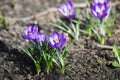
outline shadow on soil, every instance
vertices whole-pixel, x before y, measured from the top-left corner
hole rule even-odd
[[[29,74],[31,75],[29,76],[33,76],[31,77],[35,76],[35,80],[39,80],[43,77],[47,80],[53,80],[54,77],[54,80],[59,80],[60,74],[53,70],[55,72],[50,71],[52,72],[48,75],[45,73],[41,72],[39,76],[37,75],[36,74],[36,69],[33,62],[32,61],[29,57],[21,52],[16,48],[17,49],[7,47],[7,46],[4,42],[0,41],[0,53],[7,53],[7,57],[6,57],[4,61],[3,59],[3,63],[5,63],[7,60],[9,65],[10,62],[12,62],[15,64],[13,65],[15,69],[17,66],[19,69],[19,71],[15,73],[25,76]],[[8,69],[10,68],[6,69],[3,67],[1,68],[3,68],[7,71],[3,71],[9,73],[9,76],[8,75],[4,75],[9,77],[6,78],[9,78],[9,80],[15,80],[14,75],[13,73],[15,72],[12,72],[14,70],[10,70]],[[10,67],[12,66],[6,65],[9,67]],[[4,64],[1,65],[4,66]],[[2,57],[1,55],[0,57]],[[10,72],[8,72],[9,70]],[[6,74],[5,72],[4,74]]]

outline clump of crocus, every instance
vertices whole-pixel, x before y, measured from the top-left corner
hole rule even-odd
[[[34,63],[36,67],[37,73],[38,75],[42,68],[43,69],[45,70],[42,70],[48,73],[50,72],[50,70],[53,66],[53,64],[56,64],[57,67],[59,67],[61,72],[64,73],[65,69],[64,60],[67,52],[67,48],[64,45],[66,41],[66,38],[64,34],[62,34],[64,33],[60,34],[56,31],[52,34],[54,35],[51,35],[47,38],[45,33],[41,34],[42,33],[39,33],[38,29],[38,25],[34,24],[29,24],[27,28],[24,29],[22,36],[23,39],[25,39],[29,40],[29,44],[31,44],[27,47],[29,48],[23,48],[19,46],[20,49],[29,56]]]
[[[79,28],[80,22],[77,20],[73,20],[73,18],[78,17],[78,13],[77,16],[74,12],[74,6],[71,0],[67,0],[69,1],[65,3],[60,6],[57,6],[57,10],[68,19],[70,23],[68,23],[68,24],[63,21],[60,19],[57,20],[61,23],[61,26],[56,24],[54,24],[52,23],[53,26],[62,30],[67,33],[73,38],[77,40],[79,39],[79,34],[80,26]],[[74,21],[75,24],[73,24]]]
[[[113,21],[115,20],[112,16],[112,19],[108,17],[111,17],[109,16],[110,10],[109,0],[94,0],[94,2],[95,3],[91,4],[90,9],[91,14],[95,16],[97,18],[95,21],[93,17],[93,20],[92,18],[88,18],[91,20],[92,26],[98,26],[98,31],[93,28],[95,27],[90,27],[90,28],[92,31],[93,32],[96,34],[98,39],[101,44],[104,44],[104,38],[106,35],[106,30],[108,27],[108,35],[111,35],[112,33],[112,26],[107,24],[115,22]],[[111,19],[111,21],[108,20]],[[111,22],[112,20],[113,22]],[[89,24],[88,26],[90,26]],[[93,21],[95,22],[92,22]]]
[[[24,30],[24,34],[23,32],[22,36],[25,40],[26,39],[31,40],[35,40],[38,33],[38,26],[35,24],[29,24],[28,27],[27,26]]]
[[[22,35],[23,39],[31,40],[38,43],[40,42],[44,42],[46,38],[46,34],[44,33],[45,34],[40,34],[38,31],[38,25],[36,24],[29,24],[27,28],[25,28],[23,34]]]

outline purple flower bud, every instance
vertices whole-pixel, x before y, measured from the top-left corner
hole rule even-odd
[[[65,16],[70,19],[74,17],[75,17],[74,11],[74,7],[72,1],[70,0],[68,0],[68,2],[63,4],[62,6],[58,6],[57,9],[57,10]]]
[[[106,3],[102,4],[103,3],[97,3],[99,4],[95,4],[91,5],[91,6],[90,10],[93,15],[101,19],[107,16],[109,12],[109,9],[107,4]]]
[[[35,40],[33,40],[37,43],[41,42],[44,43],[46,39],[46,34],[45,33],[43,34],[38,33]]]
[[[38,34],[38,26],[35,24],[30,24],[29,23],[28,28],[25,28],[23,34],[22,35],[23,39],[29,39],[27,40],[33,39],[37,38],[36,37],[37,32]]]
[[[58,48],[60,50],[61,47],[65,44],[66,40],[66,38],[64,34],[57,34],[59,33],[55,31],[52,36],[51,34],[49,37],[49,43],[48,43],[50,47],[54,48]]]

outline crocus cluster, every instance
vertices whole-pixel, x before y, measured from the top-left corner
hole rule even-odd
[[[73,4],[71,0],[68,0],[68,2],[63,4],[62,6],[59,6],[58,5],[57,10],[61,13],[66,17],[69,19],[73,18],[74,16],[75,18],[74,8]]]
[[[102,19],[103,18],[107,16],[109,12],[109,8],[108,3],[109,5],[109,0],[94,0],[94,2],[91,6],[90,10],[92,14],[98,18]]]
[[[22,35],[23,39],[31,40],[37,43],[42,42],[40,43],[44,43],[46,40],[46,34],[44,33],[42,34],[38,32],[38,25],[36,24],[29,24],[27,28],[25,28],[23,34]],[[48,43],[50,47],[59,49],[63,46],[66,41],[66,38],[64,34],[59,34],[59,33],[55,31],[52,35],[50,35],[48,39]]]
[[[38,31],[38,25],[36,24],[29,24],[27,28],[24,29],[24,33],[22,35],[23,39],[25,39],[32,40],[38,43],[41,42],[45,42],[46,38],[46,34],[44,33],[45,34],[40,34]]]
[[[33,61],[36,67],[37,74],[39,74],[39,72],[40,72],[42,68],[41,69],[42,65],[41,67],[42,64],[44,66],[44,70],[48,73],[49,73],[53,63],[55,63],[60,69],[60,71],[64,73],[65,68],[64,63],[64,59],[67,52],[66,50],[67,50],[64,45],[66,41],[66,38],[64,34],[62,33],[60,34],[56,31],[51,35],[47,38],[45,33],[41,34],[40,32],[39,34],[38,25],[34,24],[29,24],[27,28],[25,28],[22,35],[23,39],[26,39],[30,41],[30,44],[27,49],[26,47],[25,49],[21,47],[20,47],[22,51],[26,53]]]

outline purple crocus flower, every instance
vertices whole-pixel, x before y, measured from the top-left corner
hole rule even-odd
[[[41,42],[44,43],[46,39],[46,34],[44,33],[42,34],[38,33],[35,40],[33,40],[37,43]]]
[[[72,1],[70,0],[68,0],[68,2],[63,4],[62,6],[58,6],[57,9],[57,10],[65,16],[70,19],[74,17],[75,17],[74,11],[74,7]]]
[[[109,8],[107,4],[106,3],[102,4],[103,3],[97,3],[99,4],[95,4],[91,5],[91,6],[90,10],[93,15],[101,19],[107,16],[109,12]]]
[[[96,4],[100,3],[103,4],[105,4],[103,3],[108,4],[110,0],[94,0],[94,3]]]
[[[27,28],[24,29],[24,33],[22,35],[23,39],[25,39],[32,40],[30,39],[34,40],[35,39],[38,32],[38,28],[37,24],[29,24]]]
[[[59,33],[55,31],[52,36],[51,34],[49,37],[49,42],[48,43],[50,47],[54,48],[58,48],[60,51],[60,49],[64,44],[66,42],[66,38],[64,34],[57,34]]]

